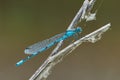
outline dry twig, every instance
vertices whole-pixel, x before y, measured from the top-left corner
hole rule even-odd
[[[100,39],[101,38],[101,34],[102,34],[110,28],[111,24],[110,23],[106,25],[91,33],[83,37],[72,43],[63,49],[61,50],[58,49],[62,46],[63,42],[64,41],[59,42],[55,49],[53,51],[43,64],[39,68],[32,76],[29,80],[46,80],[51,71],[52,68],[58,63],[67,55],[70,53],[82,43],[88,41],[86,42],[91,42],[93,43]],[[94,20],[95,16],[94,16],[90,13],[93,6],[96,0],[85,0],[82,6],[78,12],[69,26],[67,30],[69,30],[75,28],[80,21],[81,23],[81,20],[85,19],[87,22],[88,18],[90,20]]]

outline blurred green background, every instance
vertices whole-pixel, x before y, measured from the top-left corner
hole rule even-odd
[[[27,62],[23,65],[19,67],[15,67],[15,63],[21,59],[25,58],[27,55],[24,54],[24,49],[28,46],[38,41],[43,40],[52,36],[59,33],[64,32],[81,6],[84,0],[0,0],[0,80],[28,80],[36,70],[44,61],[48,56],[52,50],[53,48],[39,55]],[[98,11],[97,15],[97,19],[98,20],[85,23],[80,23],[83,29],[83,34],[92,32],[93,31],[111,21],[112,25],[111,29],[104,34],[101,40],[93,44],[91,43],[85,43],[80,46],[74,51],[69,55],[60,63],[55,67],[52,73],[48,78],[47,80],[120,80],[120,33],[119,29],[120,21],[119,23],[120,13],[119,5],[120,1],[118,0],[104,0],[101,6]],[[97,0],[94,10],[98,7],[101,2],[101,0]]]

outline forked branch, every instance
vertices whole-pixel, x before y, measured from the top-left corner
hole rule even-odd
[[[84,42],[91,42],[93,43],[97,41],[101,38],[101,34],[102,34],[108,30],[110,28],[111,24],[109,23],[104,26],[85,36],[72,43],[63,49],[61,50],[58,49],[62,46],[63,42],[64,41],[59,42],[55,49],[53,51],[43,64],[38,69],[32,76],[29,80],[46,80],[48,76],[51,72],[52,68],[56,66],[55,65],[61,61],[64,57],[70,53],[80,45]],[[95,16],[94,17],[91,13],[91,11],[96,0],[85,0],[82,6],[78,12],[69,26],[67,30],[69,30],[75,28],[82,19],[83,21],[83,19],[87,21],[88,20],[94,20]]]

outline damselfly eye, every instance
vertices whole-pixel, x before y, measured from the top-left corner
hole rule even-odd
[[[76,30],[76,32],[82,32],[82,28],[81,27],[77,27]]]

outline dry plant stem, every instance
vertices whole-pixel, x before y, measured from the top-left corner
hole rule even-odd
[[[68,30],[75,28],[80,21],[81,23],[81,20],[86,19],[85,16],[89,16],[90,15],[90,11],[91,11],[96,0],[85,0],[82,6],[79,10],[74,18],[70,24],[67,29]],[[53,51],[50,56],[56,54],[61,46],[62,46],[63,41],[60,41],[57,46]]]
[[[84,42],[90,42],[94,43],[99,40],[101,39],[101,35],[109,29],[111,25],[109,22],[108,24],[107,24],[104,26],[100,28],[89,34],[88,34],[85,36],[72,43],[60,51],[55,55],[50,57],[49,60],[51,62],[55,62],[56,64],[57,61],[55,60],[59,60],[58,63],[59,61],[60,63],[60,59],[58,58],[62,57],[63,59],[64,56],[69,54],[70,53]]]
[[[96,40],[101,38],[99,38],[101,34],[102,33],[104,32],[109,28],[110,24],[106,24],[108,25],[102,27],[102,28],[99,29],[94,32],[91,33],[80,39],[69,45],[65,48],[61,50],[60,49],[61,45],[62,47],[63,41],[59,42],[55,49],[53,51],[50,55],[42,65],[32,76],[29,80],[46,80],[48,76],[49,75],[51,70],[57,63],[61,61],[64,56],[67,55],[78,46],[83,42],[88,41],[89,41],[93,42],[98,41]],[[82,6],[76,15],[71,23],[67,29],[68,30],[75,28],[80,21],[81,23],[81,20],[86,19],[90,16],[88,15],[92,12],[89,11],[91,11],[94,4],[96,0],[85,0]],[[98,38],[96,39],[94,36],[98,36]],[[88,16],[88,17],[84,17],[87,16]]]
[[[102,34],[108,30],[110,28],[111,24],[110,23],[106,25],[91,33],[79,39],[73,43],[69,45],[65,48],[60,51],[55,55],[53,56],[49,56],[45,62],[43,64],[35,73],[29,80],[45,80],[48,76],[49,75],[52,68],[58,63],[67,55],[70,53],[80,45],[84,42],[90,42],[94,43],[95,42],[101,38],[101,34]]]

